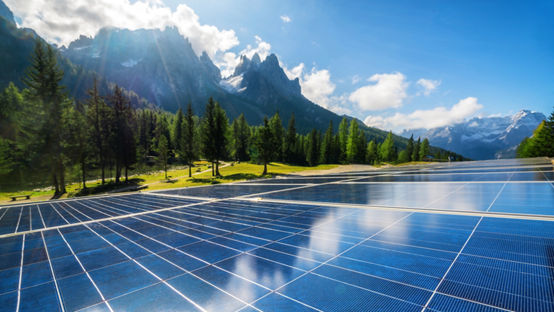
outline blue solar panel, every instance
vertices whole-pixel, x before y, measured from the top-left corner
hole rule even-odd
[[[199,310],[218,311],[349,310],[372,311],[497,311],[501,309],[524,311],[550,311],[554,309],[554,285],[552,275],[554,268],[554,223],[549,216],[539,220],[504,215],[490,216],[489,212],[552,215],[552,184],[539,181],[531,183],[510,183],[504,173],[488,175],[499,179],[498,183],[415,183],[330,184],[287,191],[292,185],[255,185],[239,184],[189,189],[187,196],[194,195],[198,200],[178,197],[183,191],[115,196],[16,206],[0,210],[0,311],[28,310],[106,311]],[[318,205],[316,201],[337,202],[374,203],[431,209],[428,213],[372,208],[348,208],[337,205]],[[273,192],[262,197],[276,198],[276,202],[240,200],[222,198]],[[458,214],[459,209],[479,211],[482,215],[472,216]],[[298,199],[312,203],[279,202],[280,199]],[[202,202],[202,197],[220,197],[218,201]],[[433,213],[432,209],[440,209],[451,214]],[[523,176],[530,177],[536,174],[527,172]]]

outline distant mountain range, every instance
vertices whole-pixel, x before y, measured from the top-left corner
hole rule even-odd
[[[430,129],[421,129],[405,130],[400,134],[406,138],[413,134],[415,138],[416,136],[427,137],[432,145],[456,152],[475,160],[502,158],[511,158],[515,157],[515,151],[520,142],[526,137],[531,136],[533,132],[542,120],[546,119],[545,115],[539,112],[534,112],[526,110],[522,110],[512,116],[498,117],[476,117],[461,123],[449,126]]]

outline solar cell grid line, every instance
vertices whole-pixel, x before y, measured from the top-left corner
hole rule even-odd
[[[19,215],[15,230],[14,232],[17,232],[19,228],[19,225],[20,223],[23,210],[23,208],[21,208],[21,211]]]
[[[245,278],[241,276],[234,274],[236,273],[231,272],[219,267],[219,269],[220,269],[234,275],[239,277],[240,278],[245,279]],[[176,249],[177,251],[186,255],[194,257],[195,256],[189,255],[189,254],[182,251],[178,249]],[[231,248],[232,247],[224,246],[222,244],[222,246],[227,248]],[[250,282],[258,284],[256,282],[248,280],[251,281]],[[134,230],[129,228],[129,230],[134,231]],[[273,242],[269,242],[268,244],[272,243]],[[161,242],[159,242],[163,244],[165,243]],[[225,260],[224,258],[222,261]],[[262,286],[264,285],[259,284]],[[145,235],[145,236],[149,237],[146,235]],[[295,234],[290,234],[293,235]],[[234,257],[236,256],[231,256]],[[114,222],[113,220],[112,222]],[[151,239],[153,239],[152,237]],[[246,279],[247,280],[249,279]]]
[[[366,241],[377,235],[385,230],[390,227],[397,223],[413,214],[412,212],[398,219],[390,224],[379,231],[369,236],[365,239],[345,250],[341,252],[329,259],[323,262],[319,265],[291,280],[274,290],[274,292],[278,292],[279,290],[283,288],[306,275],[311,273],[320,267],[337,258]],[[264,298],[265,296],[255,300],[258,301]],[[285,295],[280,293],[278,294]]]
[[[23,267],[24,259],[25,240],[26,236],[27,235],[23,234],[22,242],[21,255],[20,263],[19,278],[18,286],[17,291],[17,295],[16,312],[18,312],[19,311],[20,303],[21,292],[22,278]]]
[[[174,287],[165,280],[157,275],[140,263],[109,241],[92,229],[88,224],[84,224],[84,226],[99,237],[126,257],[131,261],[140,266],[144,270],[150,274],[175,292],[184,299],[186,300],[199,310],[202,311],[206,311],[205,309],[188,297]],[[108,302],[105,303],[108,304]]]
[[[103,224],[99,224],[105,228],[125,239],[136,246],[145,250],[166,262],[178,268],[182,271],[186,273],[190,274],[207,284],[228,295],[248,306],[249,304],[241,299],[226,291],[204,279],[197,275],[192,271],[188,270],[184,268],[178,264],[171,261],[171,260],[167,259],[155,252],[124,236]],[[127,255],[116,246],[97,233],[95,233],[103,239],[128,257],[130,257]],[[253,307],[253,308],[259,311],[260,310]],[[135,258],[131,258],[132,261]],[[113,220],[109,222],[114,222]],[[137,259],[140,260],[140,258]]]
[[[439,288],[445,279],[462,252],[472,237],[480,223],[482,222],[483,218],[484,217],[480,217],[479,221],[477,223],[469,236],[450,265],[449,267],[443,276],[441,280],[437,285],[431,296],[427,302],[426,303],[422,310],[422,312],[426,310],[433,299]],[[496,196],[487,209],[487,211],[491,208],[496,200],[500,195],[504,188],[507,184],[507,181],[498,192]]]
[[[58,284],[54,270],[52,264],[48,250],[47,244],[44,238],[44,236],[43,232],[40,232],[41,238],[43,242],[45,251],[47,256],[47,260],[49,264],[50,272],[55,285],[56,291],[58,298],[60,307],[62,312],[64,312],[65,311],[64,306],[60,292],[58,285]]]
[[[92,284],[95,289],[102,300],[106,305],[111,312],[115,312],[114,311],[111,306],[106,300],[103,294],[100,290],[97,285],[92,278],[89,273],[83,265],[79,258],[75,253],[73,249],[69,243],[67,241],[62,232],[58,229],[56,230],[69,249],[71,253],[75,259],[78,263],[84,273]]]

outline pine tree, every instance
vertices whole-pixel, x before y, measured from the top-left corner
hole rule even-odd
[[[288,127],[284,141],[284,160],[289,163],[295,162],[297,158],[297,137],[295,125],[295,118],[294,113],[292,113],[288,125]]]
[[[215,119],[214,123],[215,125],[213,141],[215,154],[215,172],[216,176],[220,176],[219,167],[219,161],[225,158],[227,154],[228,128],[228,120],[225,112],[220,106],[217,101],[215,104]]]
[[[192,177],[192,167],[193,163],[196,158],[196,152],[195,145],[196,140],[195,127],[195,122],[193,114],[192,107],[191,103],[189,103],[187,109],[182,126],[183,126],[182,133],[182,143],[180,144],[181,148],[181,152],[183,159],[188,166],[189,170],[189,177]]]
[[[376,164],[378,161],[378,147],[374,140],[372,140],[368,143],[366,151],[366,162],[370,164]]]
[[[87,191],[86,182],[86,173],[89,163],[91,147],[92,147],[91,140],[89,136],[90,130],[89,128],[91,125],[87,123],[87,119],[85,109],[85,107],[79,103],[77,103],[76,107],[69,110],[68,111],[69,116],[65,117],[69,119],[68,138],[68,155],[72,163],[80,165],[82,187],[83,191]]]
[[[183,128],[183,122],[184,116],[181,108],[179,107],[176,113],[176,115],[173,122],[173,135],[172,139],[173,142],[173,146],[175,149],[180,154],[183,149],[182,145],[183,141],[183,132],[182,134]],[[178,157],[182,159],[182,155],[178,155],[180,156]]]
[[[413,133],[408,141],[406,149],[406,153],[408,157],[408,160],[405,162],[410,162],[408,161],[413,160],[412,157],[414,150],[414,144]]]
[[[318,137],[317,132],[315,129],[311,129],[313,130],[309,133],[308,138],[306,145],[306,160],[309,166],[314,166],[317,164],[318,154],[319,156],[317,145],[317,141]]]
[[[165,135],[161,135],[158,140],[157,153],[158,151],[159,156],[159,160],[161,164],[165,174],[165,179],[167,180],[168,179],[167,172],[167,168],[169,153],[168,145],[168,141]]]
[[[269,122],[272,133],[274,137],[274,139],[276,143],[275,149],[276,149],[275,155],[275,159],[278,161],[283,161],[284,130],[280,116],[278,112],[273,116],[272,116]]]
[[[428,156],[430,152],[429,140],[426,137],[421,144],[420,150],[419,153],[419,160],[425,160],[426,156]]]
[[[48,45],[44,48],[40,40],[36,40],[34,54],[31,62],[31,66],[27,69],[26,76],[23,80],[28,87],[32,98],[40,103],[42,110],[45,114],[45,118],[39,127],[39,131],[36,133],[35,138],[42,143],[46,164],[49,169],[55,191],[55,197],[66,192],[65,185],[64,144],[65,131],[67,130],[67,124],[63,117],[66,111],[70,107],[70,103],[63,92],[64,87],[60,84],[63,77],[63,71],[58,67],[56,55],[52,47]]]
[[[392,134],[393,133],[389,131],[389,132],[385,140],[381,145],[380,150],[380,158],[384,161],[391,162],[396,160],[395,156],[394,141]]]
[[[215,168],[214,163],[216,156],[216,148],[214,143],[215,131],[216,126],[215,125],[215,103],[211,97],[210,98],[207,104],[203,120],[202,131],[202,152],[205,158],[212,163],[212,176],[215,176]]]
[[[122,89],[116,85],[110,99],[113,110],[113,126],[112,143],[111,145],[114,151],[115,164],[116,173],[115,177],[116,183],[120,182],[121,172],[124,168],[125,172],[125,180],[128,181],[128,171],[132,165],[136,162],[136,146],[134,128],[135,121],[134,116],[134,112],[131,107],[129,99],[124,95]]]
[[[107,159],[107,151],[109,142],[110,128],[112,124],[110,120],[111,116],[111,109],[106,104],[99,94],[96,77],[94,77],[92,88],[87,91],[89,97],[86,102],[87,124],[91,125],[89,128],[89,136],[91,137],[94,147],[93,153],[96,157],[101,170],[101,183],[105,184],[105,170]]]
[[[412,161],[419,161],[420,159],[420,151],[421,141],[419,137],[414,147],[413,152],[411,158]]]
[[[357,121],[353,118],[350,123],[346,147],[346,160],[350,163],[357,162],[357,158],[360,152],[359,149],[360,148],[359,143],[359,129]]]
[[[324,135],[324,137],[321,146],[320,159],[320,163],[325,164],[333,162],[333,126],[332,121],[330,121],[329,126]]]
[[[231,127],[232,129],[233,143],[232,141],[233,149],[233,154],[235,161],[239,162],[244,161],[248,159],[248,145],[250,137],[250,130],[247,122],[243,113],[239,117],[234,120]]]
[[[263,127],[259,128],[256,134],[255,141],[255,145],[258,151],[258,155],[259,159],[264,165],[264,169],[262,175],[267,175],[267,164],[273,159],[275,152],[275,138],[271,130],[267,117],[265,117]]]
[[[344,116],[339,125],[338,131],[339,141],[340,156],[339,161],[343,162],[347,161],[347,152],[348,130],[348,122],[347,120]]]

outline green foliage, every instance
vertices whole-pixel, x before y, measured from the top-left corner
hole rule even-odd
[[[308,136],[307,142],[306,145],[306,160],[309,166],[315,166],[317,163],[319,154],[318,151],[319,151],[318,146],[318,135],[317,130],[313,129]]]
[[[390,131],[385,140],[381,145],[379,151],[379,157],[382,161],[391,162],[396,161],[395,149],[394,144],[394,140],[391,132]]]
[[[329,163],[333,163],[337,160],[334,159],[334,147],[333,130],[333,126],[332,121],[330,121],[329,126],[324,135],[323,140],[321,144],[321,150],[320,155],[319,162],[325,164]]]
[[[269,123],[272,133],[274,137],[275,144],[275,160],[282,161],[284,157],[283,153],[284,137],[284,129],[278,112],[270,119]]]
[[[379,162],[378,155],[378,148],[376,142],[375,144],[375,140],[371,140],[368,144],[366,150],[366,162],[370,164],[375,164]]]
[[[356,120],[352,118],[350,125],[347,139],[346,150],[346,160],[350,163],[359,162],[358,156],[361,148],[359,138],[360,136],[358,124]]]
[[[552,112],[548,119],[543,121],[539,125],[535,130],[531,138],[526,138],[521,142],[516,151],[518,157],[554,157],[554,112]]]
[[[429,141],[426,137],[421,144],[420,150],[419,153],[419,160],[424,160],[430,153],[430,146]]]
[[[343,162],[347,160],[347,142],[349,137],[348,132],[348,122],[347,120],[344,116],[339,125],[338,132],[339,142],[340,156],[339,160]]]
[[[268,119],[264,117],[264,122],[263,126],[259,128],[256,134],[255,141],[255,145],[258,151],[258,157],[260,162],[264,164],[264,169],[262,175],[267,174],[267,165],[275,156],[275,138],[271,130]]]
[[[169,149],[168,142],[167,138],[163,135],[158,139],[157,151],[159,154],[159,160],[161,164],[165,174],[165,179],[167,180],[168,179],[167,174],[167,168],[169,153]]]
[[[420,155],[420,153],[421,141],[419,137],[414,147],[411,158],[412,161],[417,161],[421,160]]]
[[[250,137],[250,129],[248,124],[243,113],[238,118],[234,120],[231,127],[232,131],[232,153],[235,160],[239,162],[248,160],[248,148]]]

